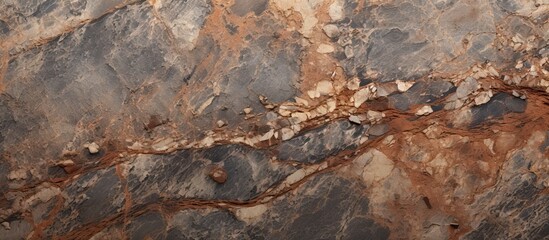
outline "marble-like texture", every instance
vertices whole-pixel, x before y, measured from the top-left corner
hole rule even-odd
[[[1,239],[547,239],[549,235],[549,2],[545,0],[369,0],[99,0],[95,1],[5,0],[0,2],[0,234]]]

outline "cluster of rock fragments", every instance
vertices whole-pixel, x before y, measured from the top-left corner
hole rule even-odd
[[[0,10],[0,239],[546,239],[549,234],[549,0],[230,0],[69,0],[2,0]]]

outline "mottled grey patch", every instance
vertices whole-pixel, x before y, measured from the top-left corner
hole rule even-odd
[[[444,10],[449,8],[453,6],[457,0],[434,0],[433,2],[437,9],[440,10]]]
[[[10,129],[11,131],[16,130],[14,127],[16,123],[12,111],[7,104],[9,100],[2,96],[1,98],[0,96],[0,151],[4,150],[3,149],[3,143],[5,138],[9,133]]]
[[[539,150],[540,148],[541,153],[542,152],[546,151],[549,146],[549,131],[547,131],[546,134],[546,138],[542,144],[541,143]]]
[[[13,239],[14,240],[27,239],[28,236],[32,230],[32,227],[30,223],[25,220],[14,220],[16,221],[11,221],[9,222],[10,226],[10,229],[5,229],[4,227],[0,227],[0,236],[4,239],[9,240]]]
[[[411,105],[420,104],[426,104],[433,103],[438,100],[446,96],[456,90],[452,83],[446,81],[440,80],[435,80],[430,82],[420,81],[416,83],[407,91],[403,93],[392,94],[388,98],[389,102],[389,106],[393,107],[399,110],[404,111],[408,110]]]
[[[362,125],[351,124],[349,121],[337,121],[301,134],[300,135],[282,143],[277,148],[278,154],[278,158],[282,160],[289,160],[301,162],[314,163],[320,162],[324,160],[328,157],[336,154],[346,149],[350,149],[357,146],[363,133],[367,128]]]
[[[214,199],[233,200],[250,200],[291,173],[292,167],[275,167],[270,164],[269,157],[265,151],[239,145],[224,145],[203,150],[185,150],[169,156],[150,156],[139,160],[129,166],[128,187],[132,194],[134,203],[138,205],[151,203],[157,200],[159,196],[175,199],[189,198],[210,200]],[[208,178],[210,164],[216,164],[224,168],[228,176],[227,181],[221,185]],[[147,164],[146,168],[139,167]]]
[[[57,4],[56,0],[46,0],[39,5],[37,10],[31,15],[39,18],[49,13],[54,10],[57,6]]]
[[[116,214],[122,207],[124,196],[121,183],[116,173],[114,167],[110,169],[96,172],[89,172],[79,178],[67,186],[63,194],[67,196],[66,200],[67,204],[62,208],[58,217],[63,221],[55,221],[45,232],[47,237],[54,234],[61,235],[65,234],[74,229],[92,223],[98,222],[109,216]]]
[[[375,236],[380,236],[387,235],[389,230],[385,227],[375,222],[368,218],[368,206],[369,202],[367,198],[359,189],[364,187],[357,182],[349,180],[333,174],[324,174],[314,177],[300,188],[309,190],[306,191],[314,191],[314,194],[309,196],[299,195],[287,198],[273,206],[269,213],[279,217],[274,219],[270,218],[265,218],[259,226],[273,226],[277,231],[272,233],[270,236],[276,239],[336,239],[336,237],[344,229],[349,230],[343,233],[350,240],[351,233],[356,231],[356,235],[362,235],[366,232],[370,233],[370,237],[374,239],[379,239]],[[361,226],[360,231],[356,225],[350,226],[348,223],[357,218],[363,218],[363,222],[367,222],[372,224]]]
[[[9,26],[5,21],[1,20],[0,21],[0,36],[5,35],[7,35],[8,34],[10,30]]]
[[[165,233],[166,227],[166,221],[160,212],[150,212],[139,216],[133,219],[130,223],[128,227],[128,235],[129,239],[166,239]]]
[[[0,192],[4,192],[4,191],[8,190],[8,177],[7,177],[10,171],[10,167],[8,163],[4,157],[0,155]],[[3,197],[0,197],[0,201],[5,200],[7,200],[4,195]]]
[[[234,4],[231,6],[231,10],[236,14],[239,16],[244,16],[249,13],[253,11],[255,15],[259,15],[265,11],[268,5],[269,1],[270,0],[256,0],[252,1],[246,0],[236,0]]]
[[[389,130],[389,125],[387,124],[378,124],[371,126],[368,130],[368,134],[375,138],[384,134],[388,132]]]
[[[229,236],[239,239],[249,239],[244,232],[247,224],[237,219],[229,212],[216,210],[208,213],[200,210],[184,210],[186,211],[181,211],[174,215],[171,221],[172,228],[168,230],[167,239],[223,239]]]
[[[346,228],[342,239],[346,239],[350,240],[361,239],[382,240],[389,239],[390,232],[388,228],[380,226],[380,225],[371,219],[363,217],[356,217],[351,219]]]
[[[471,122],[470,126],[473,127],[477,126],[490,119],[497,119],[502,117],[506,114],[511,113],[521,113],[525,111],[527,105],[527,101],[513,96],[507,93],[496,93],[491,99],[488,103],[478,106],[472,108],[472,113],[473,119]]]
[[[426,53],[421,53],[422,49],[427,46],[427,40],[419,41],[412,40],[408,41],[410,33],[406,30],[395,28],[387,29],[375,30],[370,37],[370,40],[367,55],[362,57],[361,61],[367,61],[369,66],[374,70],[382,73],[379,80],[382,82],[392,81],[398,79],[408,79],[417,78],[427,73],[430,69],[430,63],[428,60],[422,61],[417,61],[413,56]],[[355,59],[360,56],[355,55]],[[392,64],[386,64],[390,62]]]
[[[473,226],[473,230],[463,237],[465,239],[546,239],[548,230],[547,223],[549,220],[549,196],[541,194],[545,187],[539,185],[540,177],[529,171],[530,167],[546,160],[543,156],[538,156],[530,154],[525,154],[525,151],[519,150],[512,155],[502,169],[501,173],[501,177],[496,185],[485,193],[477,197],[477,201],[471,205],[486,212],[486,217],[479,222],[477,226]]]
[[[499,55],[497,50],[493,48],[493,43],[497,37],[493,34],[489,33],[483,33],[472,36],[469,41],[470,46],[467,52],[470,56],[482,61],[487,61],[492,62],[508,60],[503,58]]]
[[[287,100],[297,93],[296,86],[299,76],[299,65],[297,61],[299,53],[288,55],[288,53],[280,52],[274,56],[271,56],[265,59],[261,67],[257,76],[250,85],[251,90],[255,93],[265,96],[271,101],[279,103]]]
[[[520,9],[522,5],[515,0],[496,0],[496,4],[501,8],[504,10],[511,12],[514,12]]]

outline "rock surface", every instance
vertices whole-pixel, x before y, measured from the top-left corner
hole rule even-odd
[[[0,194],[0,239],[547,239],[549,233],[549,2],[542,0],[432,0],[369,1],[347,0],[102,0],[92,1],[0,0]]]

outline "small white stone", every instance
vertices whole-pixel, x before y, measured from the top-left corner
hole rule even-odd
[[[367,118],[370,122],[371,123],[376,123],[382,120],[382,119],[385,115],[381,112],[376,111],[368,110],[367,115],[366,113]]]
[[[476,96],[474,100],[476,105],[481,105],[487,103],[493,95],[491,90],[490,90],[486,92],[482,92],[477,96]]]
[[[348,116],[350,117],[348,118],[350,122],[358,124],[361,124],[361,121],[359,117],[355,115],[350,115],[352,116]]]
[[[328,24],[324,26],[323,25],[323,30],[328,37],[333,38],[338,37],[340,34],[340,32],[337,26],[333,24]]]
[[[303,122],[307,121],[308,117],[306,113],[300,112],[296,112],[291,114],[292,117],[298,120],[298,122]]]
[[[11,171],[7,176],[9,180],[23,180],[27,178],[27,170],[23,169],[17,169],[19,170]]]
[[[218,120],[216,123],[219,128],[223,127],[224,125],[225,127],[225,122],[221,120]]]
[[[532,65],[530,69],[530,75],[534,76],[538,76],[537,69],[538,68],[534,65]]]
[[[354,105],[357,109],[359,107],[371,97],[371,92],[369,88],[364,88],[356,92],[355,93],[353,96],[354,101]]]
[[[473,78],[470,77],[460,84],[456,90],[456,94],[458,98],[463,99],[461,98],[465,98],[474,91],[477,90],[478,86],[479,86],[477,81]]]
[[[391,135],[387,136],[383,141],[383,144],[387,145],[391,145],[395,142],[394,137],[393,135]]]
[[[289,128],[282,128],[281,131],[280,130],[282,136],[281,137],[283,141],[291,139],[294,135],[295,134],[293,130]]]
[[[329,6],[328,13],[330,17],[333,21],[337,21],[343,19],[343,7],[340,1],[341,0],[337,0]]]
[[[320,44],[317,49],[317,52],[320,53],[324,54],[331,53],[335,51],[335,48],[332,46],[328,44]]]
[[[297,103],[305,106],[309,106],[309,104],[307,100],[297,97],[294,97],[294,98],[296,102]]]
[[[492,154],[495,154],[494,149],[493,150],[494,146],[494,142],[495,144],[494,140],[490,139],[484,139],[483,141],[484,143],[488,148]]]
[[[10,223],[8,222],[2,222],[2,226],[7,230],[11,230]]]
[[[415,113],[415,114],[419,116],[429,115],[429,114],[433,112],[433,108],[432,110],[431,106],[427,105],[422,107]]]
[[[398,80],[396,80],[397,88],[400,92],[405,92],[411,88],[414,84],[414,82],[409,82]]]
[[[332,98],[328,100],[327,100],[326,104],[328,111],[328,112],[332,112],[336,109],[337,105],[337,100],[333,98]]]
[[[99,152],[99,148],[100,149],[98,144],[94,142],[86,144],[85,143],[84,147],[87,148],[90,154],[95,154]]]
[[[346,87],[350,90],[358,90],[360,86],[360,79],[359,79],[355,77],[355,78],[352,79],[347,82]]]
[[[70,160],[63,160],[59,162],[56,164],[62,167],[67,167],[72,166],[74,165],[74,161]]]
[[[235,214],[237,218],[247,223],[251,223],[252,222],[256,219],[258,218],[268,210],[266,206],[262,204],[258,205],[257,205],[250,207],[246,207],[237,209]]]
[[[518,61],[516,65],[515,66],[516,69],[520,69],[524,66],[522,61]]]
[[[246,108],[244,108],[243,111],[245,114],[250,114],[252,112],[252,108],[248,107]]]
[[[165,151],[169,149],[171,147],[175,145],[174,139],[170,137],[161,140],[152,145],[152,148],[156,151]]]
[[[324,80],[317,83],[316,91],[321,95],[321,96],[330,94],[334,92],[334,90],[333,85],[331,81]]]
[[[344,50],[344,51],[346,58],[350,58],[354,57],[354,51],[352,47],[350,46],[346,46]]]
[[[491,75],[497,77],[499,77],[499,73],[493,66],[489,66],[488,69],[488,70],[490,74]]]

